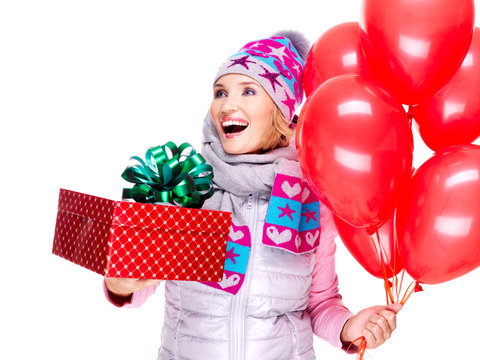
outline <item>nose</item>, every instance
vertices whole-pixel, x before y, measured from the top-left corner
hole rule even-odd
[[[230,114],[236,112],[238,109],[238,103],[234,96],[228,96],[230,97],[226,97],[222,104],[222,112],[224,112],[226,114]]]

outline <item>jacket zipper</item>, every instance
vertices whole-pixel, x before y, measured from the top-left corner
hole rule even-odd
[[[293,354],[294,358],[292,359],[296,360],[298,359],[297,344],[297,333],[294,325],[292,321],[289,317],[288,314],[285,314],[291,333],[293,346]]]
[[[251,238],[251,247],[244,282],[238,293],[233,297],[232,304],[231,338],[232,342],[230,360],[242,360],[245,358],[244,353],[244,347],[245,315],[250,282],[250,269],[253,261],[254,249],[254,236],[256,228],[256,197],[252,194],[250,194],[243,214],[250,232]]]
[[[248,198],[247,204],[246,208],[249,210],[251,210],[253,206],[253,194],[250,194]]]

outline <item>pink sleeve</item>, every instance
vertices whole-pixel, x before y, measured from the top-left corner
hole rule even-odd
[[[133,308],[140,307],[147,299],[150,296],[155,292],[159,284],[154,285],[137,292],[133,293],[130,298],[125,298],[117,296],[108,290],[106,286],[105,281],[103,281],[103,287],[105,295],[108,301],[114,305],[118,307],[129,308]]]
[[[319,246],[316,250],[316,255],[309,300],[307,311],[310,315],[312,323],[313,330],[316,335],[337,347],[343,347],[340,338],[340,334],[346,321],[353,315],[344,305],[338,289],[338,281],[335,269],[335,239],[337,235],[332,215],[329,209],[320,202],[320,219],[322,232]]]

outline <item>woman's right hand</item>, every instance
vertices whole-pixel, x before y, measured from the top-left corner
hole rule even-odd
[[[127,297],[136,292],[157,284],[163,280],[149,279],[137,279],[123,278],[119,278],[105,277],[105,284],[108,290],[116,295],[123,297]]]

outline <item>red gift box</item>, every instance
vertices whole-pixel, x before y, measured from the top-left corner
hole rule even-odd
[[[67,190],[61,188],[52,253],[100,274],[109,277],[203,281],[214,281],[218,282],[222,280],[226,249],[232,213],[223,211],[205,210],[123,201],[115,201]]]

